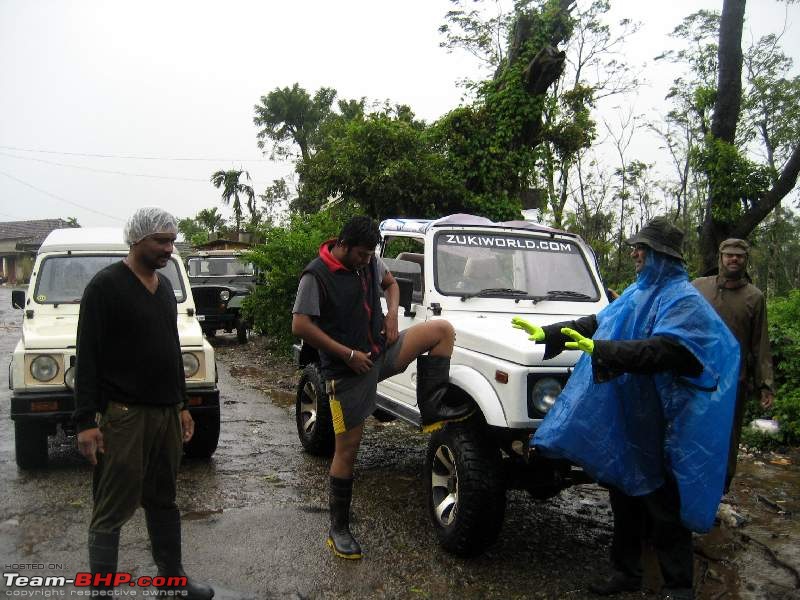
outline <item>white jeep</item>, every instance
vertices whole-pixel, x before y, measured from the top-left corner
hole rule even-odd
[[[528,334],[511,326],[511,317],[518,315],[541,326],[597,313],[608,303],[592,250],[578,236],[525,221],[498,223],[470,215],[454,215],[437,220],[394,219],[381,222],[380,254],[400,285],[399,330],[433,319],[446,319],[455,327],[456,337],[450,372],[450,393],[471,401],[478,411],[464,423],[450,424],[430,436],[424,470],[429,512],[441,546],[460,556],[478,555],[498,537],[504,515],[506,489],[525,489],[538,498],[551,497],[570,485],[588,481],[584,473],[565,462],[555,461],[527,452],[527,443],[560,392],[578,358],[578,351],[567,351],[545,362],[543,345],[528,341]],[[299,366],[304,369],[298,387],[296,403],[297,428],[302,444],[311,453],[329,455],[333,452],[333,434],[328,403],[314,348],[295,346]],[[419,427],[420,420],[416,392],[416,361],[406,371],[379,384],[376,417],[382,420],[399,418]]]
[[[46,466],[48,458],[48,436],[55,434],[59,425],[67,434],[75,432],[72,416],[75,407],[74,392],[74,371],[77,326],[81,299],[85,286],[99,270],[124,258],[128,252],[121,229],[103,228],[54,229],[40,246],[27,292],[15,289],[12,293],[12,306],[23,310],[22,336],[15,348],[9,367],[9,384],[12,391],[10,412],[15,428],[16,461],[19,467],[26,469]],[[178,325],[187,389],[188,407],[196,423],[194,438],[184,446],[185,454],[194,457],[211,457],[217,446],[220,428],[220,411],[214,348],[204,339],[198,322],[186,272],[176,253],[161,271],[170,280],[177,301]]]

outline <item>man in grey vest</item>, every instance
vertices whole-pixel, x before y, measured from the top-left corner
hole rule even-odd
[[[364,421],[376,409],[376,391],[378,382],[404,371],[412,361],[417,360],[417,397],[424,431],[434,431],[446,422],[465,419],[473,413],[475,407],[447,395],[450,362],[455,336],[451,323],[440,319],[417,325],[398,333],[399,286],[383,261],[374,255],[381,236],[377,224],[367,216],[357,216],[348,221],[338,237],[323,243],[316,258],[307,265],[302,274],[293,311],[292,332],[318,350],[331,408],[335,438],[335,449],[330,471],[330,509],[331,523],[327,544],[337,557],[360,560],[363,551],[349,529],[354,464],[363,433]],[[383,315],[380,295],[386,296],[387,314]]]

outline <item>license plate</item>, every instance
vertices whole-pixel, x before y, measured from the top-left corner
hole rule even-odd
[[[196,315],[196,319],[199,321],[204,321],[205,319],[205,315]]]

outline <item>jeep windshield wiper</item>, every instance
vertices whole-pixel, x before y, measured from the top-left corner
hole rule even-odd
[[[465,294],[461,296],[461,300],[464,301],[470,298],[477,297],[482,297],[490,295],[528,296],[528,292],[524,290],[520,290],[511,288],[486,288],[479,291]]]
[[[581,300],[589,300],[592,298],[584,293],[568,290],[551,290],[546,293],[549,295],[573,298]]]
[[[530,298],[534,304],[540,301],[551,300],[551,301],[560,300],[575,300],[580,301],[593,299],[589,296],[583,293],[567,290],[549,290],[546,295],[540,296],[534,296]]]

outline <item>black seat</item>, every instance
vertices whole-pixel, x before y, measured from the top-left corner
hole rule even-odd
[[[402,260],[412,262],[418,264],[420,268],[419,282],[414,281],[414,288],[412,294],[412,300],[415,302],[421,302],[423,298],[424,272],[424,254],[420,253],[404,252],[400,252],[396,257],[397,260]]]

